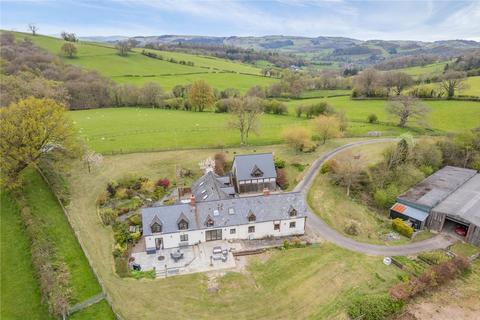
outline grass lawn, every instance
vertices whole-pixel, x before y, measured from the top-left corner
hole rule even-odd
[[[74,229],[78,231],[94,264],[113,299],[115,309],[123,318],[134,319],[154,318],[160,314],[166,318],[226,319],[237,313],[239,319],[268,318],[344,318],[344,305],[351,295],[359,291],[364,292],[382,291],[394,281],[399,270],[384,266],[379,258],[357,255],[331,245],[322,245],[317,248],[297,249],[285,251],[274,251],[268,262],[255,261],[246,274],[231,273],[220,279],[220,292],[208,293],[206,275],[198,274],[170,278],[163,280],[149,280],[121,279],[114,272],[111,250],[113,241],[111,228],[102,227],[95,209],[95,199],[109,181],[118,179],[128,174],[154,178],[167,177],[175,180],[175,164],[194,170],[199,175],[198,162],[219,150],[197,150],[173,151],[105,156],[102,166],[89,175],[80,163],[76,163],[69,179],[72,187],[72,200],[68,210]],[[307,165],[323,151],[352,140],[336,140],[319,149],[316,154],[297,154],[281,145],[225,150],[229,159],[237,152],[272,152],[288,161],[287,174],[292,179],[298,179],[303,173],[290,164],[299,161]],[[163,303],[168,295],[169,303]],[[275,304],[269,303],[275,298]]]
[[[120,151],[118,150],[129,151],[152,149],[161,149],[206,147],[238,145],[240,140],[238,130],[227,127],[232,115],[206,112],[202,113],[143,108],[113,108],[78,111],[73,111],[69,113],[92,148],[99,152]],[[250,140],[251,144],[262,145],[282,142],[281,131],[285,127],[297,124],[308,125],[308,120],[285,116],[263,115],[260,124],[260,136],[251,135]]]
[[[457,243],[453,245],[448,249],[458,255],[464,256],[465,257],[469,257],[479,252],[480,252],[480,248],[477,247],[470,244],[466,243],[457,242]]]
[[[47,306],[41,303],[41,296],[38,282],[34,273],[32,265],[30,246],[29,240],[25,232],[18,207],[16,201],[5,191],[1,189],[1,255],[0,264],[1,268],[0,313],[0,318],[5,320],[10,319],[52,319],[49,315]]]
[[[383,235],[392,231],[389,220],[386,213],[382,215],[363,204],[361,199],[350,198],[346,196],[346,189],[332,185],[326,175],[319,174],[316,178],[308,194],[308,200],[311,207],[319,217],[336,230],[346,236],[351,237],[359,241],[378,244],[395,245],[411,241],[402,236],[400,240],[390,241],[383,241]],[[390,143],[377,143],[354,148],[340,153],[335,158],[339,160],[347,157],[360,156],[361,166],[367,166],[376,163],[382,159],[382,153]],[[345,232],[345,228],[352,223],[357,224],[359,234],[356,236],[349,235]],[[420,236],[424,239],[428,237],[429,234]]]
[[[452,132],[470,129],[480,126],[480,103],[468,101],[448,101],[424,101],[424,104],[430,107],[429,124],[432,129],[442,131]],[[350,120],[365,122],[368,116],[373,113],[377,115],[381,123],[388,123],[393,121],[385,111],[386,100],[352,100],[348,97],[332,97],[334,98],[322,99],[318,98],[314,99],[294,100],[287,102],[290,114],[294,116],[295,107],[299,105],[315,103],[323,100],[328,102],[338,110],[344,111]],[[397,129],[395,126],[391,128]]]
[[[351,90],[345,90],[341,89],[335,90],[328,90],[321,89],[317,90],[313,90],[302,92],[300,96],[302,98],[311,98],[326,97],[338,95],[348,95],[348,97],[351,93]]]

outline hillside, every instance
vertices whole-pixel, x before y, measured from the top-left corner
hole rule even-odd
[[[227,37],[195,36],[183,35],[160,35],[162,36],[134,37],[139,42],[141,47],[149,43],[160,44],[179,44],[177,43],[229,46],[259,50],[266,50],[298,54],[314,62],[331,61],[346,63],[355,63],[365,65],[371,65],[382,61],[386,59],[404,56],[423,55],[435,55],[442,59],[446,59],[460,55],[472,49],[480,48],[480,42],[465,40],[448,40],[431,42],[396,40],[369,40],[365,41],[356,39],[340,37],[325,37],[321,36],[313,38],[307,37],[285,36],[239,37],[235,36]],[[114,41],[114,38],[105,37],[97,40]]]
[[[64,62],[80,66],[90,70],[94,70],[120,83],[143,84],[147,82],[154,82],[169,90],[179,84],[188,84],[197,79],[204,79],[214,87],[221,90],[230,87],[234,87],[244,92],[254,85],[266,86],[276,81],[276,79],[260,76],[260,69],[250,65],[212,57],[191,55],[182,53],[156,52],[167,59],[163,60],[151,58],[141,54],[142,49],[135,49],[125,57],[119,56],[112,44],[103,44],[85,41],[81,41],[75,44],[78,50],[77,57],[72,59],[63,58],[60,54],[60,49],[64,41],[57,38],[39,35],[34,37],[24,33],[14,33],[19,40],[27,37],[39,46],[60,57]],[[167,61],[170,57],[178,61],[192,61],[194,66]]]

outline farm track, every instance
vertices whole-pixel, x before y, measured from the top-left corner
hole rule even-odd
[[[446,248],[455,241],[441,234],[429,239],[410,244],[393,246],[380,245],[376,245],[360,242],[341,234],[328,225],[320,218],[315,214],[310,206],[307,215],[307,222],[311,230],[320,237],[337,245],[344,248],[369,255],[386,256],[408,255],[437,249]],[[385,138],[381,139],[377,139],[354,142],[342,146],[325,153],[315,160],[302,180],[297,185],[293,191],[299,192],[303,192],[306,199],[309,190],[322,164],[344,150],[355,147],[373,143],[397,141],[399,139],[391,138]]]

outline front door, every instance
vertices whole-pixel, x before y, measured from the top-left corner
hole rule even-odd
[[[162,238],[156,238],[155,241],[156,249],[158,250],[162,249]]]
[[[210,241],[221,240],[222,238],[222,229],[218,229],[214,230],[210,230],[206,231],[206,241]]]

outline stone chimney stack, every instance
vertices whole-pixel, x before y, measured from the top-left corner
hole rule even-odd
[[[263,191],[263,196],[267,196],[270,195],[270,190],[268,188],[264,188]]]
[[[190,205],[195,206],[196,204],[196,199],[194,195],[192,194],[190,198]]]

